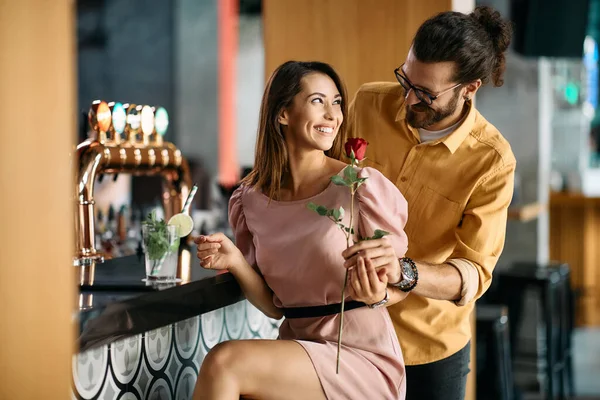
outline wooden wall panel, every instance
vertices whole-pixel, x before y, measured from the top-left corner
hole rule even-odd
[[[406,57],[414,34],[423,21],[435,14],[452,8],[452,0],[378,0],[374,1],[354,0],[263,0],[264,39],[265,47],[265,73],[267,79],[276,67],[287,60],[307,61],[311,60],[322,61],[332,64],[345,81],[351,98],[362,83],[373,81],[395,81],[393,70],[401,64]]]
[[[0,399],[71,399],[71,357],[75,348],[75,327],[76,281],[72,262],[73,248],[74,180],[68,155],[74,150],[77,109],[76,103],[75,44],[75,2],[66,0],[0,0],[0,141],[0,315]]]

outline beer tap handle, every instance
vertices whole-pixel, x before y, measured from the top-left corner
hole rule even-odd
[[[138,143],[137,139],[137,135],[140,130],[140,116],[137,104],[129,104],[127,108],[126,121],[126,127],[125,129],[127,142],[134,147]]]
[[[126,123],[126,114],[125,110],[123,106],[120,102],[112,102],[108,104],[111,114],[111,123],[110,130],[111,138],[110,138],[113,145],[118,146],[121,144],[122,138],[122,133],[124,132]]]
[[[150,139],[155,127],[154,114],[152,107],[146,105],[141,108],[141,129],[143,136],[143,142],[144,146],[150,146]]]
[[[158,107],[156,110],[154,115],[155,119],[155,141],[158,147],[163,145],[164,135],[166,134],[169,124],[169,117],[166,109],[162,107]]]
[[[97,100],[93,102],[91,107],[88,113],[88,120],[92,131],[96,132],[98,141],[103,144],[107,141],[106,132],[110,129],[111,123],[111,112],[109,107],[107,103],[103,101]]]

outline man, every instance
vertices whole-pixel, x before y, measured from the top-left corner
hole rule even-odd
[[[406,364],[407,400],[464,399],[469,368],[470,316],[475,302],[490,286],[493,270],[504,245],[508,205],[511,201],[516,160],[507,141],[475,108],[472,101],[480,86],[490,81],[496,86],[501,86],[505,60],[504,54],[510,42],[511,30],[499,13],[487,7],[479,7],[469,15],[453,12],[442,13],[426,21],[417,32],[405,62],[394,71],[399,83],[373,83],[362,85],[350,106],[349,119],[350,137],[363,137],[369,142],[366,164],[379,170],[398,187],[408,201],[409,217],[405,229],[409,239],[408,253],[397,262],[389,262],[389,244],[384,240],[362,242],[345,252],[346,267],[352,267],[358,250],[377,267],[388,269],[390,304],[409,293],[406,299],[388,308],[401,344]]]

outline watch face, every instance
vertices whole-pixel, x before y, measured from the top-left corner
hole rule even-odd
[[[414,280],[415,278],[413,271],[411,267],[407,262],[403,261],[402,264],[402,274],[404,279],[410,281]]]

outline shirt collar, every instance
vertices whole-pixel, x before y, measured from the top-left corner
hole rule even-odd
[[[469,109],[466,117],[453,133],[437,141],[431,143],[431,146],[443,142],[453,155],[458,148],[469,135],[472,131],[475,124],[476,114],[476,110],[471,100],[468,104]],[[403,96],[394,121],[404,123],[413,136],[420,142],[420,136],[417,129],[410,126],[405,120],[406,114],[405,100]]]
[[[454,132],[447,136],[441,141],[445,144],[453,155],[458,148],[471,133],[475,124],[476,114],[476,110],[473,105],[472,101],[468,101],[468,107],[469,107],[467,116]]]

